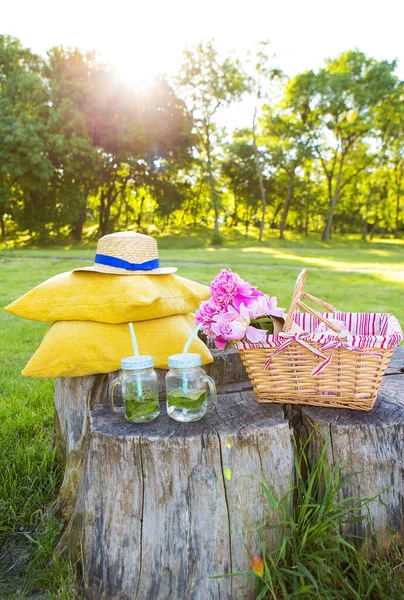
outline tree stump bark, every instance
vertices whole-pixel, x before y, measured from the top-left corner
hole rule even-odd
[[[249,570],[252,555],[260,553],[262,540],[256,527],[267,522],[272,511],[259,486],[263,476],[281,497],[291,485],[293,458],[291,432],[280,405],[258,405],[252,392],[219,395],[217,409],[198,422],[185,424],[175,422],[165,414],[152,423],[139,425],[127,423],[122,417],[102,408],[91,412],[89,442],[74,513],[59,547],[68,546],[82,552],[85,591],[89,599],[141,599],[246,600],[255,597],[255,578],[247,575],[219,578],[212,577]],[[268,530],[266,541],[270,548],[275,544],[275,530]]]
[[[325,440],[328,440],[327,456],[330,464],[340,463],[346,474],[355,474],[344,487],[343,493],[344,497],[364,495],[369,498],[377,497],[362,513],[364,521],[344,525],[344,533],[348,536],[355,536],[357,541],[367,539],[362,543],[365,553],[372,554],[377,546],[382,553],[390,548],[393,540],[398,544],[404,544],[404,347],[400,347],[394,354],[380,388],[377,401],[373,410],[367,412],[333,409],[324,409],[311,406],[302,407],[302,418],[306,431],[314,430],[310,451],[312,456],[318,456]]]
[[[55,443],[57,447],[59,459],[64,464],[64,479],[54,509],[57,516],[66,522],[70,518],[75,502],[83,463],[88,443],[89,417],[91,411],[97,403],[101,402],[105,396],[105,391],[108,386],[108,374],[102,374],[93,376],[56,379],[55,396],[55,413],[54,417]]]

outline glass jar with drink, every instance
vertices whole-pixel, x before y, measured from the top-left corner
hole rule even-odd
[[[154,369],[154,360],[152,356],[133,356],[122,359],[121,364],[121,375],[112,382],[110,386],[110,401],[112,410],[117,413],[123,414],[126,420],[133,423],[144,423],[154,420],[160,413],[157,375]],[[122,392],[122,407],[117,407],[114,402],[114,396],[115,388],[120,385]]]
[[[167,411],[169,416],[175,420],[181,422],[189,422],[198,420],[205,416],[205,414],[216,406],[217,394],[214,380],[206,374],[201,367],[202,363],[201,355],[190,353],[183,353],[169,356],[168,365],[170,369],[166,376],[166,389]]]

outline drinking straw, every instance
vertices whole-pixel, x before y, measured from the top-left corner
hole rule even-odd
[[[135,356],[139,356],[139,351],[136,337],[134,329],[133,323],[129,323],[130,334],[131,336],[134,353]],[[142,390],[140,374],[138,372],[137,375],[136,379],[137,383],[137,389],[138,397],[142,399]]]
[[[136,336],[134,330],[133,323],[129,323],[129,327],[131,336],[134,353],[135,356],[139,356],[139,352],[138,347]]]
[[[188,339],[185,345],[183,350],[183,354],[185,354],[187,353],[189,349],[191,344],[197,335],[202,326],[202,323],[200,323],[194,330]]]
[[[202,326],[201,322],[194,330],[188,339],[185,345],[183,350],[183,354],[187,353],[189,349],[191,344],[197,335]],[[186,394],[188,390],[188,379],[185,371],[183,374],[182,390],[183,394]]]

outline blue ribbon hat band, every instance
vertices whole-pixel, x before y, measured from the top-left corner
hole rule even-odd
[[[123,269],[130,271],[146,271],[153,270],[159,268],[159,260],[158,258],[141,263],[132,263],[119,258],[114,257],[101,254],[95,254],[95,263],[99,264],[113,267]]]

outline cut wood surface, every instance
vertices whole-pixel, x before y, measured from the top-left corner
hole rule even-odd
[[[399,346],[393,353],[392,357],[388,366],[386,370],[386,375],[397,374],[404,374],[404,346]]]
[[[264,406],[257,404],[252,391],[219,396],[217,409],[197,423],[179,424],[165,415],[146,425],[128,424],[123,418],[104,409],[94,410],[91,415],[91,436],[76,511],[60,545],[80,543],[84,559],[83,569],[87,598],[154,599],[246,600],[255,597],[255,580],[250,576],[211,578],[249,569],[252,555],[261,552],[261,542],[256,526],[269,518],[270,508],[259,486],[263,473],[276,494],[283,495],[291,484],[293,454],[290,428],[280,406]],[[275,531],[271,529],[266,540],[270,546],[274,544]]]

